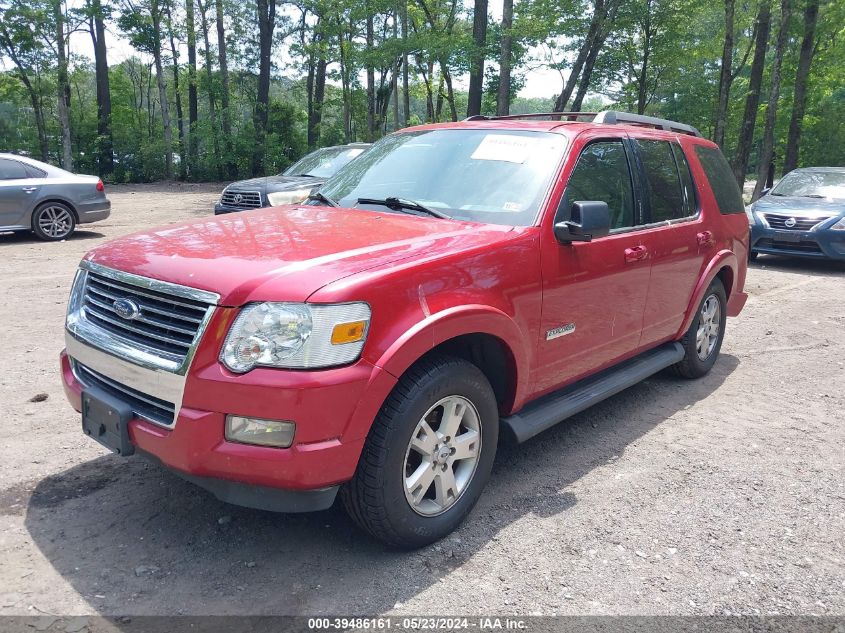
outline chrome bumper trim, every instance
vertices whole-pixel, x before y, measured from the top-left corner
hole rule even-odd
[[[162,400],[172,402],[175,406],[177,417],[181,405],[186,380],[186,376],[159,369],[154,369],[140,366],[107,353],[78,340],[71,332],[66,331],[65,340],[66,350],[70,358],[117,382]],[[76,375],[77,379],[81,384],[85,383]]]

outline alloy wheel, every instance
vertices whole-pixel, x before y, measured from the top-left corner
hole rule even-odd
[[[64,237],[70,233],[73,225],[73,219],[70,213],[66,208],[58,206],[48,206],[41,210],[37,218],[38,225],[42,232],[49,237],[54,239]]]
[[[698,356],[700,360],[705,360],[710,356],[717,344],[720,336],[721,316],[721,306],[718,298],[715,294],[711,294],[704,302],[700,311],[699,322],[696,337],[696,347]]]

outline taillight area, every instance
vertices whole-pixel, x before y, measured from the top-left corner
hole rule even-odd
[[[96,185],[96,190],[99,192],[104,192],[105,187],[104,186],[104,182],[103,184],[102,180],[98,180],[97,184]]]

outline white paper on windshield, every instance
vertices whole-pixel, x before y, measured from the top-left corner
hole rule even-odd
[[[472,159],[480,160],[501,161],[523,164],[529,156],[529,152],[535,147],[536,140],[525,136],[498,134],[490,134],[485,136],[472,155]]]
[[[357,149],[352,149],[348,152],[349,154],[352,158],[356,157],[362,153],[363,153],[364,149],[360,148],[355,148]]]

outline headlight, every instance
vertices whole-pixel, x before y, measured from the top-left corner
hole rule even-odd
[[[249,305],[242,310],[230,329],[223,346],[220,357],[221,362],[233,372],[244,373],[258,366],[285,368],[321,368],[351,363],[358,358],[365,342],[371,314],[369,306],[365,303],[325,304],[277,303],[266,302]]]
[[[277,206],[289,204],[296,204],[305,200],[310,195],[312,188],[305,188],[292,191],[274,192],[266,194],[270,206]]]
[[[831,227],[830,226],[831,230],[841,230],[845,231],[845,217],[843,217]]]
[[[752,205],[746,205],[745,208],[745,212],[747,216],[749,224],[750,225],[754,225],[756,222],[755,216],[752,209]]]

